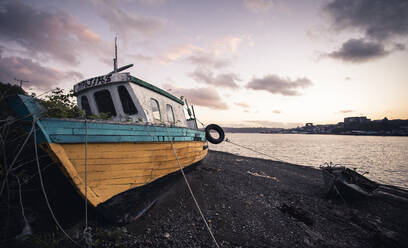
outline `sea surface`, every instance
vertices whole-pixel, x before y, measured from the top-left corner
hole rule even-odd
[[[331,162],[353,168],[357,168],[357,172],[368,172],[367,177],[381,183],[394,185],[408,189],[408,137],[374,136],[327,135],[291,134],[270,134],[248,133],[226,133],[226,138],[233,142],[271,156],[269,157],[224,141],[223,143],[216,145],[210,144],[209,148],[212,150],[223,151],[243,156],[254,157],[276,160],[282,160],[286,162],[302,165],[310,166],[318,168],[322,164],[326,162]]]

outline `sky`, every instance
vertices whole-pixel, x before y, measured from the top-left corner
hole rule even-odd
[[[119,66],[134,64],[128,71],[134,76],[153,84],[177,96],[184,96],[194,107],[198,119],[205,124],[214,123],[226,126],[289,127],[301,126],[308,122],[319,124],[337,123],[350,116],[366,116],[372,119],[408,119],[408,0],[205,0],[74,0],[60,1],[46,0],[8,1],[0,0],[0,82],[16,84],[15,78],[30,81],[23,84],[25,89],[40,92],[45,92],[57,87],[68,89],[81,80],[105,74],[113,70],[114,40],[118,36],[118,58]]]

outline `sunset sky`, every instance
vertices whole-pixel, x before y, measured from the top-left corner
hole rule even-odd
[[[29,80],[23,87],[40,92],[47,91],[55,87],[69,89],[80,80],[108,73],[113,70],[114,36],[118,35],[118,48],[119,66],[134,63],[134,67],[128,70],[132,75],[165,89],[177,96],[184,95],[195,108],[197,116],[204,123],[216,123],[226,126],[294,127],[309,122],[324,124],[341,122],[344,117],[364,115],[371,119],[396,118],[408,119],[408,0],[243,0],[207,0],[203,1],[185,0],[127,0],[119,1],[75,0],[69,1],[35,0],[29,1],[0,1],[0,82],[15,83],[14,78]]]

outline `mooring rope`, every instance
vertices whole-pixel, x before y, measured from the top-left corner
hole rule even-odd
[[[237,146],[247,149],[256,153],[258,153],[262,155],[266,156],[280,162],[288,163],[290,162],[287,162],[278,158],[274,157],[270,155],[253,149],[239,144],[235,143],[231,141],[227,138],[225,141],[225,142],[230,143]]]
[[[86,117],[85,119],[85,149],[84,153],[85,157],[84,159],[85,169],[84,173],[85,181],[85,228],[83,232],[85,242],[90,248],[92,245],[92,238],[91,229],[88,225],[88,209],[87,190],[87,153],[88,133],[88,123]]]
[[[165,125],[168,135],[171,145],[172,149],[177,161],[179,167],[184,179],[192,197],[195,204],[200,214],[203,221],[204,221],[205,225],[211,236],[217,248],[221,248],[220,247],[213,233],[210,228],[204,215],[192,190],[190,185],[185,174],[180,162],[174,146],[172,137],[170,135],[167,125]]]
[[[78,243],[75,242],[67,233],[62,227],[58,221],[51,206],[49,202],[48,197],[46,193],[42,176],[40,166],[38,155],[37,145],[37,141],[36,132],[34,132],[34,145],[36,160],[39,177],[42,190],[46,203],[53,219],[56,224],[59,228],[69,240],[70,240],[76,245],[79,247]],[[33,118],[33,122],[36,123],[38,119],[34,118]]]
[[[6,182],[9,174],[11,172],[12,168],[17,160],[20,154],[23,150],[28,141],[34,131],[35,134],[34,128],[35,130],[35,122],[33,122],[32,127],[29,133],[23,143],[13,160],[10,166],[5,168],[7,169],[6,170],[4,180],[0,190],[0,195],[2,195],[5,185]]]
[[[207,126],[202,122],[196,117],[195,116],[195,120],[199,122],[203,127]],[[189,109],[186,107],[183,108],[188,111]]]
[[[11,164],[9,169],[13,169],[12,168],[17,160],[20,154],[24,148],[29,139],[34,131],[35,127],[35,123],[33,122],[31,129],[29,133],[24,141],[17,154],[14,158]]]
[[[86,117],[85,119],[85,149],[84,154],[85,156],[84,161],[85,169],[84,174],[85,172],[84,178],[85,176],[85,223],[86,229],[88,226],[88,219],[87,202],[87,131],[88,127]]]
[[[23,204],[22,195],[22,190],[20,180],[18,176],[14,176],[16,177],[19,188],[19,197],[21,209],[22,214],[24,221],[25,227],[30,225],[29,224],[29,223],[26,217]]]

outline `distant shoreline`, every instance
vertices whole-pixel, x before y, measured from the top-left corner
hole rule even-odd
[[[354,136],[372,136],[393,137],[408,137],[408,135],[389,134],[359,134],[355,133],[351,134],[346,134],[324,133],[293,133],[275,132],[228,132],[227,130],[227,133],[246,133],[251,134],[249,133],[266,134],[296,134],[315,135],[335,135]]]

